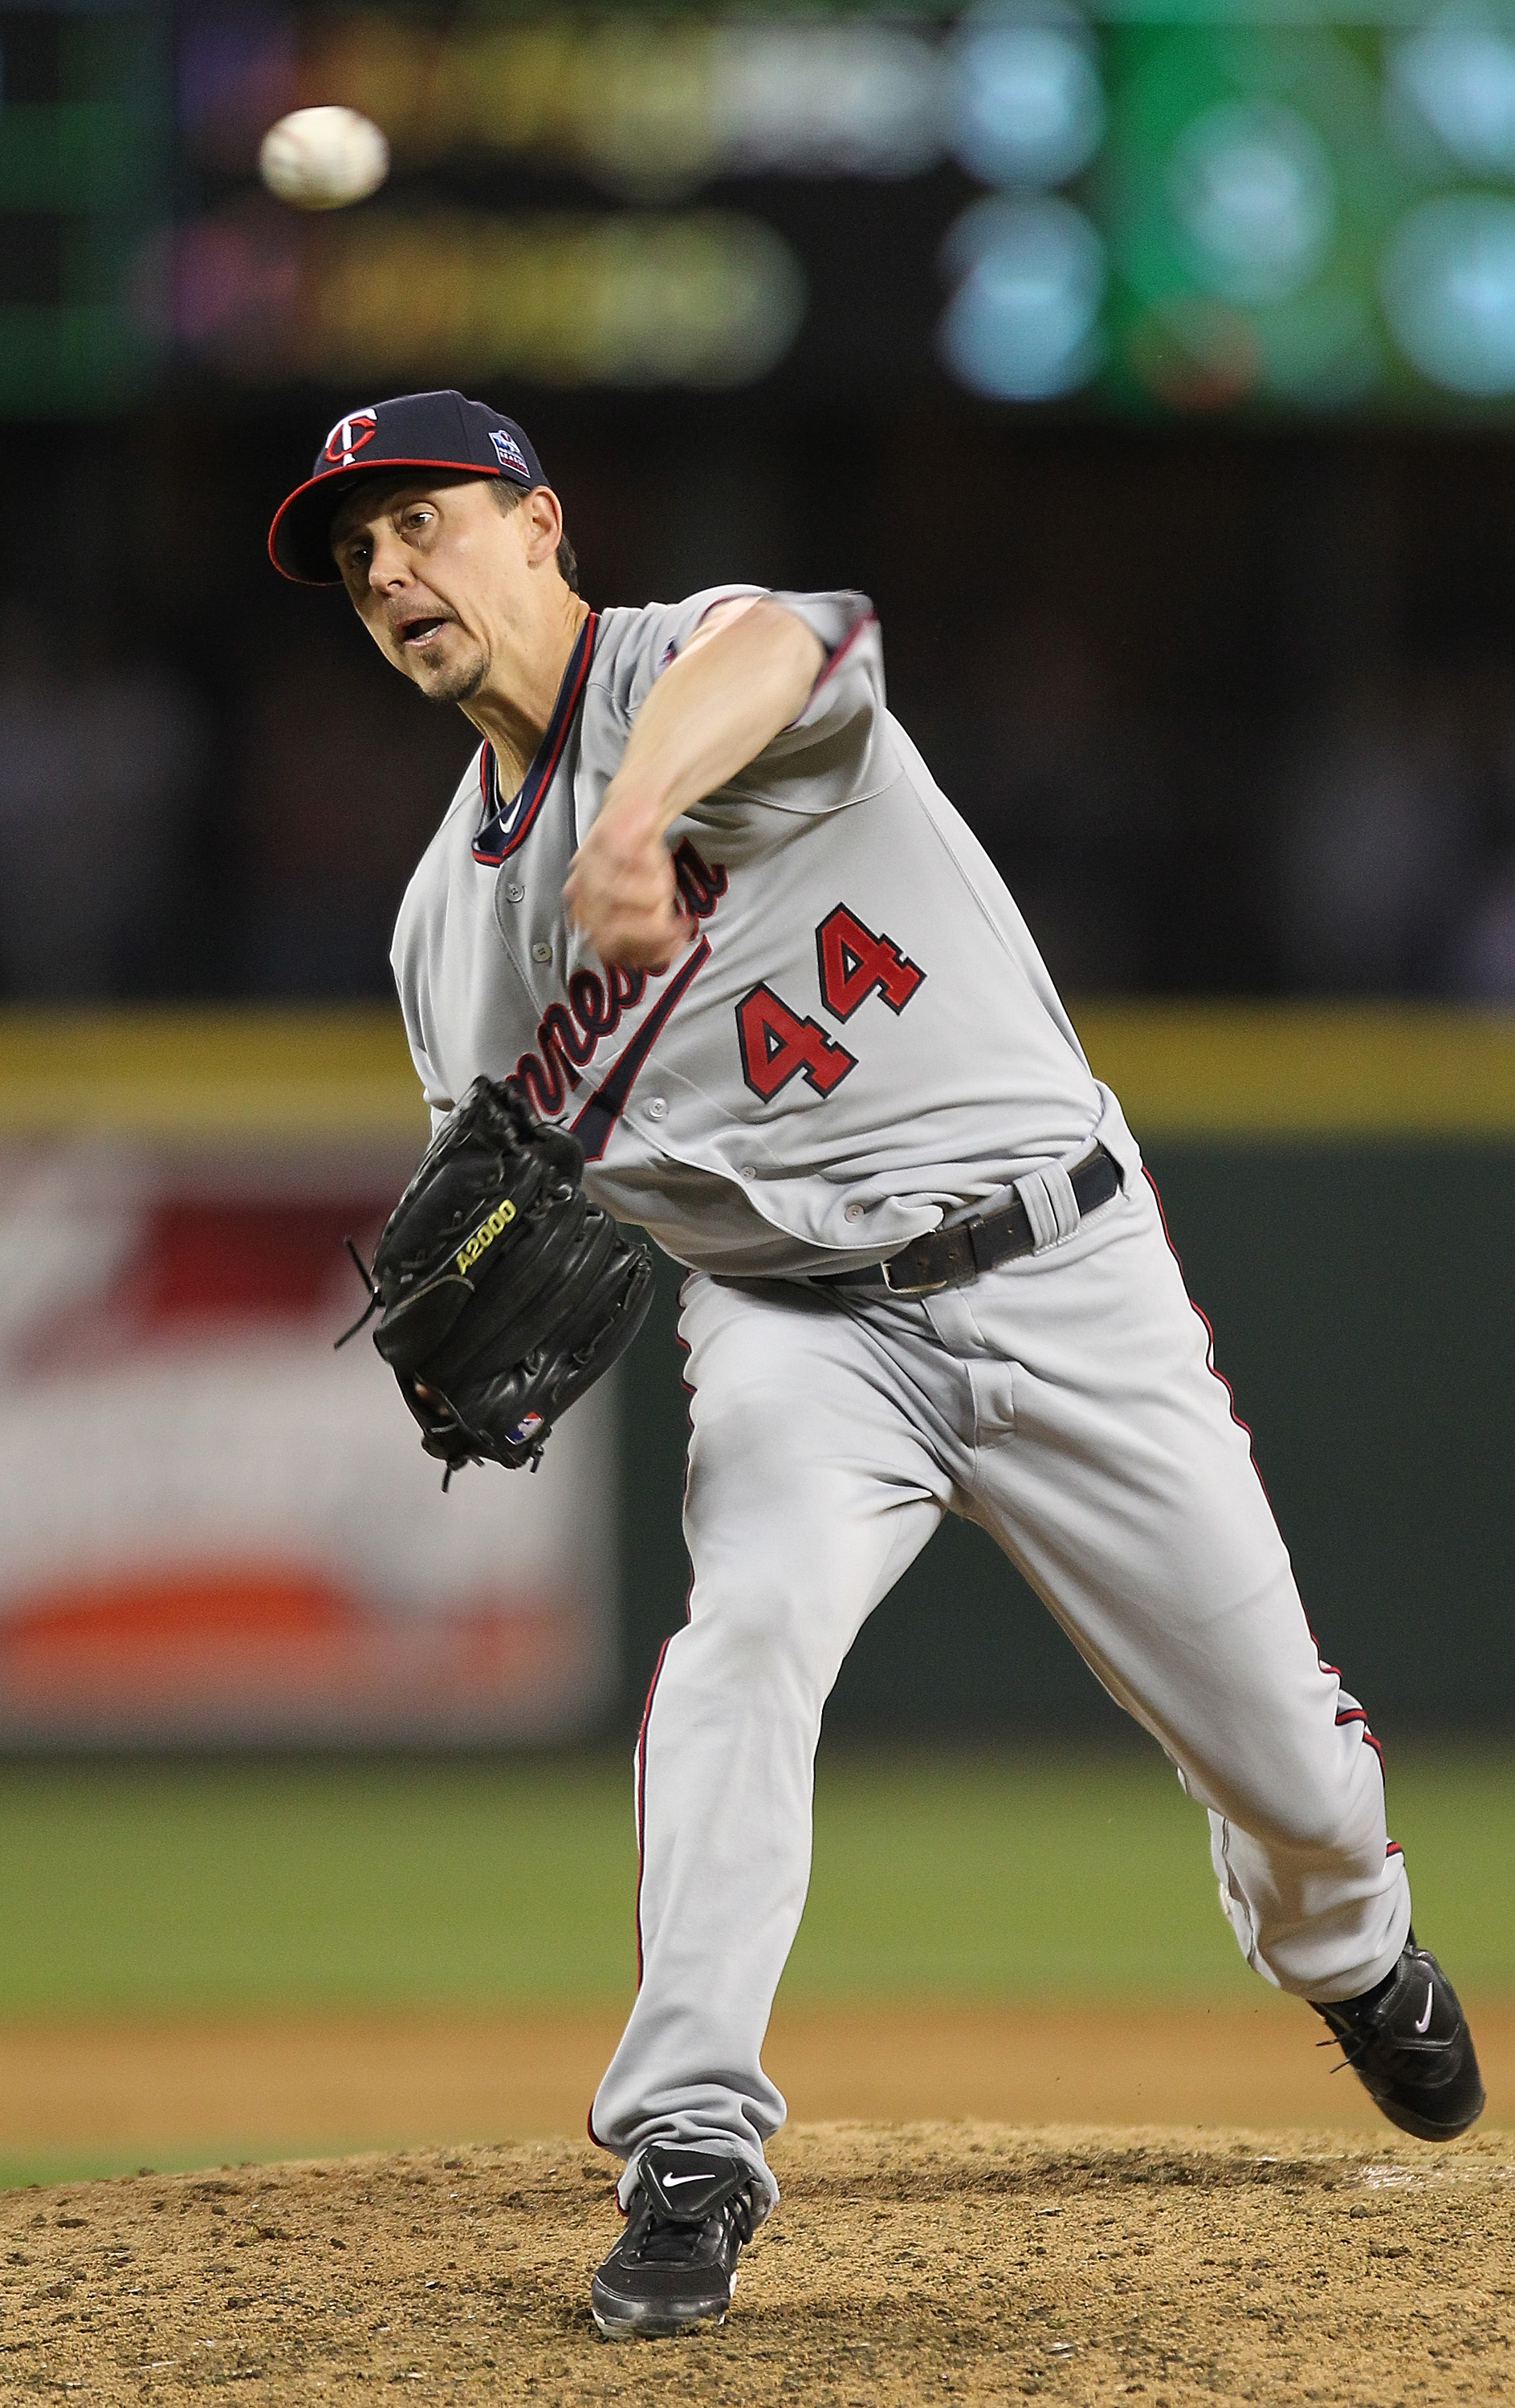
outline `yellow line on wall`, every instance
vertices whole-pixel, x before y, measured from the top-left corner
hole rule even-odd
[[[1162,1136],[1255,1140],[1309,1137],[1515,1137],[1515,1012],[1400,1004],[1119,1003],[1091,1004],[1073,1013],[1092,1068],[1118,1093],[1138,1139]]]
[[[18,1135],[84,1129],[183,1139],[225,1137],[408,1137],[424,1142],[427,1124],[397,1008],[380,1005],[50,1010],[11,1008],[0,1013],[0,1132]]]
[[[1073,1014],[1094,1070],[1118,1093],[1137,1137],[1230,1140],[1378,1137],[1500,1139],[1515,1137],[1515,1012],[1409,1005],[1089,1002]],[[424,1140],[426,1123],[396,1008],[378,1005],[47,1010],[13,1007],[0,1011],[0,1134],[15,1137],[72,1130],[135,1132],[165,1138],[365,1136]]]

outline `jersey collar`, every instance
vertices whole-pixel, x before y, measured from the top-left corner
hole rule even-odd
[[[554,776],[583,693],[592,654],[599,614],[588,612],[565,668],[549,724],[520,788],[509,800],[500,797],[495,750],[486,740],[479,756],[483,813],[471,846],[474,860],[483,866],[498,866],[515,852],[527,837]]]

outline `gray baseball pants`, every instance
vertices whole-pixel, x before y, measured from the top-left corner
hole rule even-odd
[[[770,2206],[778,2195],[761,2151],[786,2111],[758,2058],[774,1992],[801,1919],[810,1871],[813,1764],[824,1703],[859,1627],[950,1511],[983,1526],[1041,1596],[1108,1692],[1161,1742],[1189,1795],[1206,1808],[1221,1903],[1247,1960],[1269,1982],[1311,2000],[1352,1997],[1390,1971],[1406,1941],[1411,1908],[1402,1857],[1387,1840],[1380,1765],[1360,1708],[1319,1657],[1276,1525],[1164,1232],[1155,1196],[1133,1160],[1123,1193],[1061,1240],[951,1292],[918,1300],[789,1283],[688,1279],[682,1309],[694,1403],[685,1526],[694,1571],[688,1622],[666,1646],[637,1753],[642,1985],[590,2118],[595,2137],[628,2161],[621,2199],[629,2198],[638,2151],[654,2141],[709,2145],[749,2159]]]

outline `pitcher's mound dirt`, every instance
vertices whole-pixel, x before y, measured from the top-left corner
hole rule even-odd
[[[1436,2151],[1405,2141],[1060,2128],[1037,2131],[960,2125],[815,2127],[791,2133],[773,2151],[786,2200],[745,2257],[737,2304],[725,2329],[662,2343],[601,2343],[586,2313],[586,2279],[617,2228],[604,2158],[580,2143],[436,2152],[11,2192],[0,2198],[0,2398],[172,2402],[230,2386],[233,2400],[295,2408],[405,2396],[440,2401],[821,2403],[821,2408],[886,2408],[886,2403],[1131,2401],[1160,2408],[1193,2401],[1486,2403],[1515,2386],[1515,2138],[1495,2132]]]

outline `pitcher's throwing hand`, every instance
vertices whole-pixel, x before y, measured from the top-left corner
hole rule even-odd
[[[673,955],[695,939],[696,926],[682,907],[661,816],[654,804],[634,799],[620,801],[612,786],[603,810],[572,859],[563,893],[569,922],[589,950],[604,963],[662,974]]]

